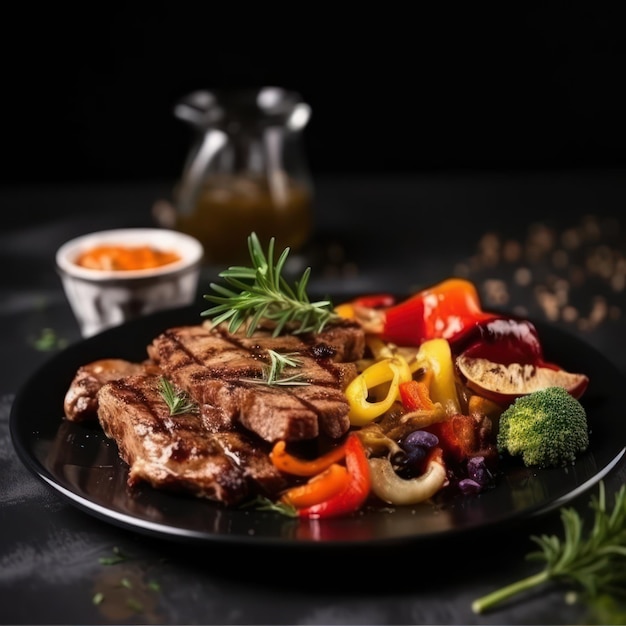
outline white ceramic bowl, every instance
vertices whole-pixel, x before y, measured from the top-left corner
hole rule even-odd
[[[56,265],[64,290],[84,337],[88,337],[133,318],[160,310],[189,304],[195,300],[204,250],[199,241],[192,237],[177,231],[160,228],[131,228],[94,232],[77,237],[63,244],[56,252]],[[75,262],[82,252],[102,245],[130,247],[149,246],[159,250],[175,252],[180,256],[179,260],[155,268],[134,270],[105,270],[84,268]]]

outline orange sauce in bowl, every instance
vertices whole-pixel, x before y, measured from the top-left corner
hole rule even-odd
[[[178,253],[171,251],[162,251],[147,245],[143,246],[99,245],[83,252],[76,258],[75,263],[84,268],[109,271],[113,270],[122,271],[150,269],[169,264],[178,261],[181,257]]]

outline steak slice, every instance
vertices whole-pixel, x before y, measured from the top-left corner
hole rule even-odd
[[[231,431],[214,433],[206,429],[200,416],[192,411],[172,416],[160,392],[160,375],[132,375],[103,384],[98,394],[98,416],[105,435],[116,441],[120,456],[129,467],[128,485],[133,486],[144,481],[156,488],[184,492],[231,506],[259,493],[275,498],[285,486],[285,480],[269,459],[267,445],[243,432]]]
[[[119,379],[126,376],[139,374],[158,369],[151,363],[137,363],[115,358],[97,360],[79,367],[66,392],[64,399],[64,413],[68,420],[78,422],[96,419],[98,406],[97,394],[102,385],[110,381]]]
[[[170,328],[154,339],[148,347],[148,355],[161,369],[165,376],[186,392],[201,406],[208,423],[216,423],[220,429],[242,425],[269,443],[279,440],[296,441],[312,439],[323,433],[334,439],[339,438],[349,430],[349,405],[343,391],[349,382],[357,375],[356,360],[362,357],[365,349],[364,335],[360,326],[347,322],[329,328],[321,333],[313,334],[271,336],[271,330],[258,330],[249,338],[244,333],[230,334],[223,325],[215,328],[205,325],[186,326]],[[285,367],[283,377],[298,375],[303,385],[263,385],[264,371],[270,361],[268,350],[297,357],[300,362],[297,368]]]

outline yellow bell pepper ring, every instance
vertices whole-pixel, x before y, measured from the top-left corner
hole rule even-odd
[[[391,408],[394,402],[400,398],[399,391],[399,384],[412,379],[412,372],[406,360],[402,357],[396,356],[382,359],[368,367],[350,382],[345,391],[345,395],[350,406],[349,417],[352,426],[364,426],[382,415]],[[385,383],[390,383],[385,398],[378,401],[370,401],[370,390]]]
[[[355,318],[355,313],[353,305],[349,303],[345,303],[335,306],[334,312],[344,319],[350,319],[350,320]]]
[[[454,363],[449,342],[443,338],[436,338],[425,341],[420,347],[416,357],[417,365],[431,372],[429,390],[431,400],[435,403],[439,402],[444,408],[448,416],[461,413],[459,398],[456,387],[456,380],[454,370]]]

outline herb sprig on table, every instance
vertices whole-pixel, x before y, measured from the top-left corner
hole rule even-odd
[[[591,605],[603,596],[626,597],[626,484],[616,492],[613,508],[608,508],[604,483],[600,481],[598,494],[591,497],[590,506],[594,513],[593,523],[589,532],[585,528],[582,517],[572,508],[561,508],[561,516],[564,532],[562,539],[555,535],[531,536],[540,549],[527,555],[528,560],[542,561],[546,564],[538,573],[503,587],[472,602],[472,610],[478,614],[487,612],[514,596],[552,581],[559,581],[582,591],[584,597]]]
[[[233,266],[218,274],[227,284],[211,283],[210,286],[215,293],[203,295],[204,299],[216,305],[200,313],[211,318],[216,325],[225,321],[229,322],[228,332],[234,333],[247,322],[247,335],[252,335],[263,318],[276,323],[273,335],[278,336],[288,324],[295,324],[292,333],[321,332],[328,322],[339,318],[330,300],[311,302],[306,292],[311,271],[310,267],[306,269],[299,280],[291,286],[283,275],[284,268],[290,249],[286,248],[274,263],[275,238],[270,239],[267,255],[264,251],[256,234],[252,233],[248,238],[248,245],[252,267]]]

